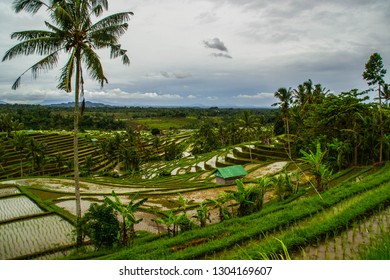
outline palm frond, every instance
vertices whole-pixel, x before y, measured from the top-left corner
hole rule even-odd
[[[130,60],[126,54],[127,51],[123,49],[121,49],[121,45],[112,45],[111,47],[111,51],[110,58],[116,58],[120,56],[122,57],[122,60],[123,64],[127,65],[130,64]]]
[[[108,1],[106,0],[92,0],[91,3],[92,7],[91,8],[93,14],[97,17],[98,17],[102,14],[104,10],[108,10]]]
[[[91,26],[89,30],[91,32],[101,29],[103,29],[112,26],[121,25],[126,22],[130,20],[130,16],[134,14],[131,12],[123,12],[121,13],[117,13],[106,17]]]
[[[16,13],[18,13],[22,11],[25,11],[29,13],[34,14],[38,12],[42,6],[44,6],[48,8],[50,8],[47,4],[41,1],[35,0],[15,0],[13,3],[13,8]]]
[[[58,51],[49,55],[42,59],[22,73],[16,80],[12,86],[11,89],[16,90],[20,85],[22,76],[26,73],[31,70],[33,78],[36,79],[39,75],[42,70],[49,70],[55,67],[58,63],[59,51]]]
[[[70,92],[72,89],[71,83],[74,69],[75,61],[75,51],[73,51],[68,61],[65,66],[61,69],[61,74],[59,80],[58,88],[67,92]]]
[[[50,37],[54,35],[54,33],[49,31],[41,30],[29,30],[25,31],[15,32],[11,34],[11,39],[15,39],[19,41],[27,40],[45,37]]]
[[[17,56],[22,55],[26,55],[26,56],[34,54],[41,55],[48,55],[56,51],[61,48],[62,41],[60,39],[53,37],[38,37],[40,38],[35,38],[28,40],[22,42],[9,49],[4,56],[2,61],[10,60]]]
[[[65,30],[67,30],[72,27],[73,24],[76,19],[74,14],[72,12],[72,5],[74,5],[70,2],[65,2],[64,0],[64,3],[59,3],[59,4],[55,6],[54,12],[50,14],[52,21],[57,23],[59,26]]]
[[[89,36],[95,41],[100,42],[100,41],[105,42],[109,41],[106,39],[111,38],[111,44],[114,43],[113,40],[117,41],[119,36],[120,37],[126,32],[128,28],[128,24],[126,23],[121,23],[123,24],[112,25],[91,31]]]
[[[47,71],[52,69],[56,66],[57,66],[59,55],[59,51],[57,51],[47,56],[35,64],[31,67],[32,74],[35,80],[38,77],[41,71]]]
[[[98,56],[93,50],[91,47],[86,44],[83,44],[82,49],[82,57],[83,61],[86,65],[91,77],[95,80],[99,81],[103,88],[104,82],[108,82],[108,81],[104,75],[103,70],[103,68]]]

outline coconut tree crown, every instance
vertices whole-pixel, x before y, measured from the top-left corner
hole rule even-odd
[[[102,15],[103,11],[108,9],[108,2],[103,0],[81,0],[65,1],[53,0],[48,4],[41,1],[27,0],[16,0],[13,5],[15,12],[25,11],[32,14],[36,13],[44,6],[50,16],[51,22],[45,21],[47,30],[33,30],[14,32],[10,37],[21,42],[8,50],[4,56],[3,61],[10,60],[21,55],[39,55],[44,57],[21,74],[12,85],[12,89],[17,89],[24,74],[31,70],[33,77],[37,78],[41,72],[50,70],[57,66],[60,54],[65,53],[69,55],[69,59],[62,69],[57,88],[70,92],[72,88],[71,83],[78,58],[82,61],[92,79],[97,80],[102,87],[107,81],[98,55],[94,50],[108,48],[111,52],[111,58],[121,57],[124,64],[129,64],[130,60],[126,54],[126,50],[122,49],[118,39],[126,32],[132,12],[124,12],[113,14],[93,23],[92,17],[97,19]],[[83,84],[83,78],[81,74],[81,84]]]

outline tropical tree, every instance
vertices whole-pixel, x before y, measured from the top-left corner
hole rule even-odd
[[[231,206],[238,206],[237,212],[239,217],[247,215],[260,210],[263,204],[263,200],[265,191],[261,183],[257,185],[249,187],[245,187],[245,186],[242,180],[237,179],[236,182],[237,187],[237,191],[234,191],[227,193],[227,198],[232,199],[237,202]]]
[[[127,246],[129,243],[129,233],[131,242],[135,237],[135,230],[134,226],[144,219],[137,219],[134,214],[138,211],[139,207],[143,205],[147,200],[147,198],[144,198],[137,201],[139,195],[138,193],[132,197],[129,203],[125,206],[121,201],[114,191],[112,193],[113,200],[108,197],[104,197],[104,202],[111,206],[115,210],[122,216],[122,245]]]
[[[56,167],[58,170],[59,177],[61,174],[61,169],[65,164],[66,159],[62,153],[56,153],[53,159],[53,163],[54,162]]]
[[[288,154],[291,159],[291,146],[290,139],[289,118],[289,107],[293,100],[292,97],[292,92],[291,88],[287,89],[288,88],[279,88],[277,92],[274,93],[274,96],[280,100],[280,102],[274,103],[273,106],[280,105],[280,108],[283,114],[283,117],[285,125],[285,131],[287,135]]]
[[[3,145],[1,143],[0,148],[0,169],[4,170],[3,164],[5,161],[5,149]]]
[[[243,139],[248,140],[252,140],[252,136],[253,136],[256,123],[256,119],[255,115],[251,114],[249,111],[245,110],[239,119],[239,125],[241,126],[241,130],[243,135]],[[250,156],[251,162],[252,160],[252,145],[248,145]]]
[[[226,195],[219,195],[218,198],[214,199],[206,199],[207,203],[211,203],[212,205],[212,209],[218,208],[219,214],[219,218],[220,222],[230,218],[231,217],[231,213],[224,207],[225,204],[229,198],[228,195],[224,194]]]
[[[92,79],[98,81],[102,87],[107,80],[98,55],[94,50],[107,48],[111,50],[111,58],[121,57],[124,64],[130,64],[129,59],[119,43],[119,37],[124,34],[128,27],[128,22],[133,12],[125,12],[113,14],[93,23],[93,16],[98,19],[108,7],[108,0],[79,0],[69,1],[51,0],[47,3],[35,0],[15,0],[13,7],[16,13],[24,11],[35,15],[43,6],[49,14],[50,22],[44,21],[48,30],[32,30],[16,32],[11,35],[11,39],[16,39],[21,42],[8,50],[3,58],[3,61],[12,59],[21,55],[39,55],[44,57],[25,71],[17,79],[11,88],[16,89],[20,84],[22,76],[30,70],[35,79],[41,72],[53,69],[58,63],[61,52],[67,53],[69,57],[60,74],[58,88],[67,92],[72,92],[72,78],[74,87],[74,171],[77,223],[81,218],[81,210],[79,180],[78,141],[79,100],[84,91],[84,83],[83,68],[87,69]],[[80,246],[82,242],[81,233],[77,235],[77,245]],[[83,99],[82,112],[85,105]]]
[[[383,79],[387,71],[387,70],[383,68],[383,62],[381,57],[379,53],[375,53],[370,56],[368,61],[365,66],[365,70],[363,73],[363,77],[367,82],[369,86],[373,86],[377,85],[378,89],[378,94],[380,117],[380,126],[381,130],[380,137],[380,143],[379,162],[382,163],[383,153],[384,131],[383,125],[382,106],[382,101],[381,103],[382,95],[382,88],[385,84],[384,79]]]
[[[384,84],[382,88],[382,92],[381,93],[383,98],[386,102],[386,106],[388,107],[389,106],[390,94],[390,84]]]
[[[24,125],[17,120],[13,120],[15,119],[11,115],[7,113],[4,113],[0,115],[0,131],[6,132],[8,139],[11,135],[12,130],[13,131],[17,131],[23,129]]]
[[[106,203],[100,205],[96,203],[92,203],[89,207],[88,211],[84,214],[81,221],[81,225],[83,236],[88,235],[91,239],[92,242],[97,249],[104,248],[111,248],[118,240],[118,234],[120,231],[120,227],[119,222],[114,212],[114,208]]]
[[[89,176],[91,173],[93,166],[94,168],[95,163],[94,158],[93,159],[92,155],[88,155],[85,159],[84,165],[85,173],[86,173],[85,175]]]
[[[344,154],[346,154],[350,151],[351,147],[350,144],[337,138],[333,138],[331,143],[327,145],[330,147],[328,148],[335,150],[337,154],[336,159],[337,166],[339,171],[342,169],[344,162]]]
[[[310,165],[312,175],[314,175],[315,179],[316,189],[320,192],[324,190],[325,183],[327,179],[331,176],[331,173],[328,168],[324,162],[325,155],[327,154],[327,151],[321,151],[321,146],[320,142],[317,142],[316,146],[316,150],[314,154],[313,151],[306,152],[302,150],[301,151],[302,156],[303,154],[302,160],[306,162]]]
[[[47,145],[32,138],[31,137],[29,145],[27,145],[27,152],[26,157],[31,159],[32,174],[35,170],[35,167],[40,168],[46,153]]]
[[[207,204],[208,203],[203,202],[199,204],[199,205],[196,209],[196,215],[193,217],[195,218],[199,221],[200,227],[205,227],[208,219],[209,222],[211,222],[210,215],[210,209]]]
[[[11,142],[13,146],[15,151],[18,153],[20,162],[20,175],[22,178],[23,174],[23,157],[25,156],[25,152],[28,140],[28,139],[25,133],[24,132],[20,132],[15,134]]]

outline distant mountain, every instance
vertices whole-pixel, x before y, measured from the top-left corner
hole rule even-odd
[[[97,103],[89,101],[85,101],[86,108],[98,108],[107,107],[111,107],[113,106],[109,105],[101,103]],[[66,103],[53,104],[47,105],[45,106],[58,107],[74,107],[75,102],[68,102]],[[81,102],[80,103],[81,105]]]
[[[4,104],[2,105],[9,104],[3,101],[0,101],[0,104]]]

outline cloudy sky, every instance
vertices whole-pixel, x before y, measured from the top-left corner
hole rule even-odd
[[[109,60],[108,49],[99,52],[109,83],[102,88],[95,81],[87,80],[85,86],[86,100],[116,105],[171,106],[203,105],[208,106],[245,106],[268,107],[276,101],[272,95],[279,87],[295,87],[309,79],[336,93],[356,88],[363,90],[368,88],[362,77],[365,64],[372,53],[377,52],[382,56],[384,67],[390,71],[390,0],[272,0],[111,0],[109,10],[106,15],[120,11],[131,11],[135,13],[130,21],[128,31],[121,39],[122,48],[127,49],[131,62],[131,66],[123,66],[119,60]],[[28,72],[22,79],[22,86],[14,92],[10,87],[17,77],[37,61],[38,57],[22,57],[0,63],[0,100],[10,103],[55,103],[73,101],[72,95],[56,90],[56,84],[60,69],[66,58],[64,53],[64,60],[59,62],[59,67],[43,74],[35,81]],[[12,0],[0,0],[0,50],[1,56],[18,41],[9,39],[12,32],[33,29],[45,29],[43,22],[49,18],[44,10],[34,16],[24,13],[16,14],[12,12]],[[390,73],[385,78],[390,84]]]

